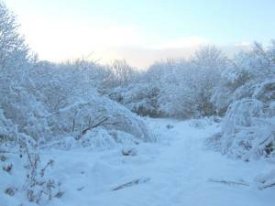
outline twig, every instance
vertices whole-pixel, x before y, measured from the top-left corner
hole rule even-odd
[[[115,191],[123,189],[127,187],[129,187],[143,183],[145,183],[151,180],[149,179],[151,178],[139,178],[141,179],[136,179],[129,182],[123,184],[112,189],[112,191]]]
[[[103,123],[108,120],[108,117],[106,117],[100,121],[99,122],[95,124],[90,126],[82,131],[80,135],[75,139],[78,140],[83,136],[90,130],[97,127]]]
[[[263,185],[264,186],[259,187],[259,189],[264,189],[272,187],[275,187],[275,182],[272,183]]]
[[[219,180],[211,179],[211,177],[208,181],[216,183],[219,183],[229,185],[235,185],[244,186],[248,186],[250,185],[244,182],[240,182],[228,180]]]

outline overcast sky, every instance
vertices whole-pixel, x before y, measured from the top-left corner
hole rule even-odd
[[[219,46],[234,46],[245,45],[255,40],[265,43],[275,37],[275,0],[169,0],[53,0],[4,0],[7,5],[17,16],[18,21],[21,25],[21,31],[32,49],[37,52],[40,58],[55,61],[61,61],[80,57],[96,59],[103,63],[109,62],[116,58],[124,58],[131,64],[138,67],[146,67],[157,59],[163,59],[171,57],[189,56],[198,46],[206,44],[215,44]]]

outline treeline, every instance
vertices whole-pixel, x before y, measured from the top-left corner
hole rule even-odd
[[[223,118],[222,128],[221,132],[210,139],[211,144],[215,149],[231,156],[245,159],[274,156],[275,142],[275,42],[271,40],[271,44],[265,49],[260,43],[254,43],[250,50],[238,53],[234,57],[230,58],[225,55],[218,48],[211,46],[205,47],[197,51],[193,57],[188,60],[172,60],[165,62],[160,62],[153,65],[146,71],[138,75],[131,81],[134,83],[126,83],[110,90],[109,94],[110,98],[115,100],[126,106],[132,111],[144,116],[159,117],[168,117],[184,119],[208,117],[214,116]]]

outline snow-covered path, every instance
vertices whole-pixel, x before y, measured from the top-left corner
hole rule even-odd
[[[106,206],[110,205],[115,206],[158,206],[197,205],[222,206],[226,205],[272,206],[275,201],[275,189],[259,190],[256,186],[254,179],[258,174],[269,170],[271,165],[260,161],[246,163],[241,161],[229,159],[215,152],[204,149],[202,141],[217,130],[217,125],[206,121],[191,121],[183,122],[168,120],[145,120],[158,139],[158,143],[145,143],[133,146],[125,146],[108,151],[92,152],[82,150],[65,152],[55,152],[54,158],[57,164],[54,173],[58,173],[65,189],[65,195],[60,199],[55,201],[53,205]],[[137,154],[133,156],[124,156],[120,153],[122,149],[133,149]],[[174,128],[166,128],[169,123]]]

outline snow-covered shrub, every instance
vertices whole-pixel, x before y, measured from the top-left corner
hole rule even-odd
[[[254,99],[252,99],[244,98],[233,103],[230,106],[226,115],[224,119],[223,128],[224,133],[230,134],[237,130],[236,126],[241,126],[246,127],[255,126],[255,121],[253,121],[257,118],[263,117],[263,103],[258,100]]]
[[[158,98],[160,94],[160,92],[158,88],[152,85],[148,84],[135,83],[137,84],[132,84],[126,87],[119,87],[115,88],[109,96],[112,99],[122,104],[132,111],[142,116],[149,116],[154,117],[161,116],[161,112],[159,110],[159,105]]]
[[[86,132],[90,131],[99,126],[108,130],[113,130],[122,131],[130,134],[139,139],[146,141],[150,141],[150,136],[148,131],[145,125],[141,119],[119,104],[112,101],[105,97],[100,97],[95,93],[93,98],[88,101],[81,101],[67,107],[61,109],[56,113],[49,117],[49,127],[51,128],[51,132],[57,137],[71,135],[76,137],[76,139],[80,139]]]
[[[249,98],[243,98],[232,103],[229,107],[222,124],[222,132],[214,137],[212,137],[213,144],[217,144],[219,145],[216,149],[220,150],[223,153],[233,157],[241,158],[247,160],[251,158],[258,158],[262,156],[271,156],[274,154],[275,134],[275,119],[274,114],[271,113],[272,109],[270,108],[271,104],[266,104],[260,100]]]
[[[143,140],[138,139],[132,135],[128,133],[122,131],[116,130],[107,130],[101,127],[99,127],[89,131],[79,139],[79,143],[84,147],[88,148],[94,151],[98,151],[112,149],[118,146],[117,142],[121,146],[125,145],[129,146],[130,145],[134,145],[139,143]]]

